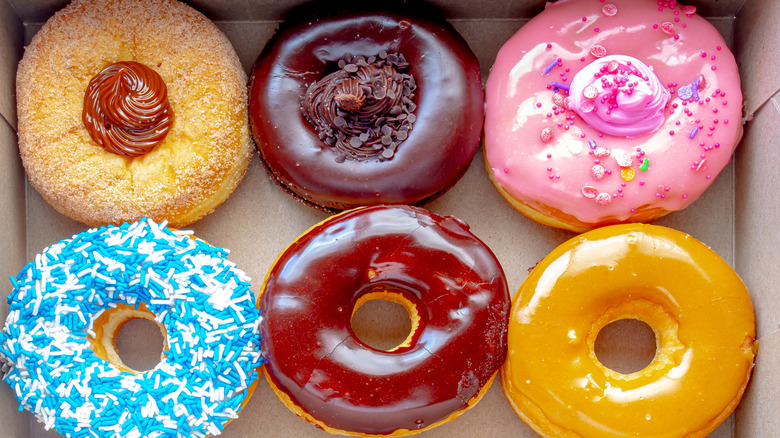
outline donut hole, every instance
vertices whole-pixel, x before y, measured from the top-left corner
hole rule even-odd
[[[126,322],[120,329],[116,339],[116,346],[117,354],[125,365],[131,369],[143,372],[152,369],[160,362],[164,346],[164,342],[160,327],[156,322],[141,318],[135,318]]]
[[[604,326],[597,335],[594,347],[596,357],[602,365],[616,372],[623,374],[630,374],[642,370],[652,363],[657,351],[657,341],[655,332],[647,323],[633,318],[616,320]]]
[[[154,368],[162,359],[163,352],[169,348],[166,341],[167,332],[165,328],[154,320],[155,315],[147,309],[142,302],[137,308],[126,304],[119,304],[103,311],[93,322],[93,332],[87,337],[96,356],[107,361],[120,370],[137,374]]]
[[[395,292],[384,291],[369,293],[360,297],[354,307],[350,322],[351,329],[359,341],[372,348],[385,351],[392,351],[403,346],[410,345],[412,336],[419,322],[416,306],[402,294]]]

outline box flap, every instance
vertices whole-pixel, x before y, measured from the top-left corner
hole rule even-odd
[[[777,61],[780,57],[780,34],[777,30],[777,24],[780,20],[780,2],[772,1],[747,1],[737,17],[735,24],[735,47],[741,75],[746,117],[749,121],[759,107],[765,104],[770,97],[780,90],[780,77],[777,73]]]
[[[21,59],[22,50],[23,26],[14,9],[6,2],[0,2],[0,60],[3,60],[0,64],[0,114],[15,130],[16,122],[15,84],[17,62]]]
[[[15,132],[4,120],[0,119],[0,184],[4,193],[0,198],[0,298],[0,327],[4,327],[8,309],[5,297],[11,290],[11,284],[8,278],[16,274],[26,263],[25,190],[25,177],[17,149]],[[18,412],[16,401],[9,386],[4,383],[0,385],[0,424],[3,430],[2,436],[19,437],[27,436],[28,416]]]
[[[69,0],[38,0],[34,1],[24,0],[7,0],[16,10],[24,23],[29,23],[44,22],[58,10],[69,4]]]
[[[249,0],[225,0],[218,2],[207,0],[194,0],[186,2],[214,20],[244,21],[249,20],[280,20],[288,10],[304,2],[300,0],[265,1],[261,2]],[[486,0],[478,0],[465,2],[457,0],[428,0],[428,2],[445,11],[448,18],[464,18],[531,17],[542,11],[545,2],[537,0],[496,1]],[[696,6],[700,15],[707,17],[724,17],[733,18],[744,0],[723,0],[712,2],[701,0],[689,0],[680,2]],[[20,4],[20,10],[26,22],[45,20],[45,15],[39,13],[35,7],[25,7]],[[67,2],[60,0],[46,0],[38,3],[44,3],[46,7]],[[21,0],[12,0],[16,3],[26,3]]]
[[[780,158],[776,152],[776,140],[780,135],[780,92],[767,99],[767,103],[759,109],[753,120],[746,125],[745,137],[736,155],[737,177],[735,187],[735,203],[736,267],[750,291],[756,311],[759,345],[759,351],[752,381],[737,414],[736,438],[774,436],[780,428],[780,419],[776,414],[780,409],[780,391],[777,384],[780,379],[780,369],[776,365],[780,359],[780,307],[777,300],[777,263],[780,258],[780,250],[777,244],[780,234],[777,228],[777,193],[775,189],[780,183]]]
[[[777,383],[780,379],[780,370],[777,366],[780,361],[780,331],[776,331],[770,335],[764,337],[761,341],[752,380],[736,413],[736,424],[734,438],[775,437],[780,429],[780,416],[777,411],[780,407],[780,387]]]
[[[777,193],[775,189],[780,183],[780,158],[776,150],[776,139],[780,137],[780,92],[769,98],[768,103],[757,112],[753,121],[747,124],[744,138],[736,154],[737,177],[735,186],[736,234],[736,267],[749,289],[756,308],[759,340],[763,336],[776,330],[780,321],[780,308],[777,304],[777,276],[767,274],[776,274],[780,252],[777,243],[780,237],[777,227]]]

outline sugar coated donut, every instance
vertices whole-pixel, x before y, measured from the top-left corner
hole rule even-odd
[[[403,206],[373,206],[346,212],[319,223],[291,244],[278,258],[265,279],[261,300],[263,350],[267,360],[265,376],[281,401],[296,414],[327,431],[358,436],[403,436],[426,430],[453,419],[482,398],[506,355],[506,326],[510,302],[503,271],[491,251],[457,218],[439,216],[418,208]],[[408,309],[413,328],[405,341],[387,352],[366,345],[353,334],[350,319],[361,303],[374,299],[393,300]]]
[[[230,195],[245,173],[254,151],[248,130],[246,75],[229,41],[204,15],[175,0],[75,0],[48,20],[27,47],[17,73],[18,138],[21,157],[31,184],[57,211],[89,225],[118,224],[147,217],[179,227],[191,223],[212,211]]]
[[[521,28],[500,50],[486,84],[486,112],[484,155],[489,175],[501,195],[524,215],[544,224],[579,232],[603,225],[626,222],[647,222],[692,204],[723,169],[742,136],[742,96],[736,62],[717,29],[695,13],[696,7],[678,5],[675,1],[659,3],[654,0],[566,0],[548,4],[545,10]]]
[[[259,312],[246,275],[225,258],[228,252],[148,220],[135,223],[92,229],[48,247],[11,280],[14,288],[8,298],[9,311],[4,330],[0,334],[0,368],[22,408],[30,410],[47,429],[53,428],[66,437],[199,437],[219,435],[227,423],[237,416],[255,388],[262,362],[259,333]],[[128,368],[117,355],[114,342],[123,323],[136,318],[153,319],[160,326],[165,342],[161,363],[144,373]]]
[[[266,167],[273,180],[303,202],[328,210],[342,210],[364,205],[422,203],[442,194],[464,174],[479,144],[484,107],[481,76],[477,59],[466,43],[450,25],[409,14],[382,12],[348,13],[303,21],[292,20],[281,28],[266,46],[254,65],[250,80],[249,114],[252,133]]]
[[[639,224],[626,224],[599,228],[565,242],[542,260],[526,279],[513,299],[508,338],[509,352],[500,377],[506,395],[516,412],[527,424],[544,437],[703,437],[716,428],[737,406],[748,383],[758,346],[753,306],[746,287],[728,264],[709,248],[685,233],[658,226]],[[594,343],[602,327],[620,319],[635,319],[646,323],[655,333],[657,351],[651,363],[641,370],[626,375],[605,367],[595,355]]]

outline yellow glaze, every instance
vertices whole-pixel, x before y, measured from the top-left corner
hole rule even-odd
[[[748,382],[757,350],[754,309],[745,286],[728,264],[705,245],[684,233],[655,225],[631,224],[605,227],[577,236],[558,247],[537,265],[514,296],[508,336],[508,357],[502,369],[502,384],[506,395],[518,415],[537,432],[546,437],[702,437],[717,427],[736,407]],[[655,332],[657,348],[655,358],[645,369],[630,374],[622,374],[604,367],[595,356],[594,347],[596,336],[605,325],[620,319],[638,319],[648,324]]]

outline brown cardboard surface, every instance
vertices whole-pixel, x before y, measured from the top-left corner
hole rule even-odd
[[[771,97],[747,127],[742,147],[735,157],[737,173],[735,199],[737,244],[736,249],[736,269],[741,275],[751,293],[756,311],[759,340],[759,352],[752,382],[737,413],[738,425],[735,436],[739,438],[773,436],[780,428],[780,391],[777,383],[780,379],[780,319],[780,306],[778,302],[778,262],[780,255],[778,247],[777,214],[777,194],[775,189],[780,183],[780,158],[776,152],[780,135],[780,92]]]
[[[705,194],[687,209],[662,218],[656,223],[684,231],[709,245],[743,276],[758,308],[759,334],[775,332],[780,321],[780,306],[775,301],[775,286],[780,280],[777,273],[778,249],[766,243],[778,240],[774,222],[778,168],[777,140],[780,136],[780,96],[775,96],[772,104],[764,106],[749,127],[734,164],[728,165]],[[259,291],[264,275],[279,252],[308,228],[328,216],[295,201],[272,184],[256,156],[239,188],[216,211],[189,227],[210,243],[232,249],[230,258],[252,277],[252,290]],[[459,216],[495,252],[505,270],[511,294],[518,289],[530,267],[574,234],[533,223],[515,211],[499,196],[487,177],[479,150],[464,178],[442,197],[424,206],[436,213]],[[25,181],[15,148],[13,131],[0,120],[1,153],[0,178],[7,178],[11,190],[0,192],[0,283],[45,247],[88,228],[68,219],[53,210]],[[544,4],[540,0],[508,2],[493,1],[436,0],[479,57],[484,79],[501,44]],[[247,72],[277,25],[282,14],[297,0],[232,0],[218,1],[197,0],[190,3],[214,19],[233,44]],[[726,438],[769,437],[778,430],[779,395],[772,383],[780,378],[775,371],[780,340],[776,333],[762,341],[755,380],[737,417],[732,416],[709,437]],[[299,419],[278,401],[263,379],[240,418],[229,425],[222,436],[229,438],[299,436],[323,437],[330,436]],[[494,437],[537,437],[513,412],[496,381],[483,400],[459,419],[421,435],[427,437],[489,436]],[[740,57],[744,68],[753,68],[752,64],[763,52],[780,46],[767,47],[764,42],[749,42],[741,33],[734,37],[734,16],[744,0],[690,1],[707,14],[729,43],[733,40],[755,52],[750,57]],[[0,383],[0,426],[4,436],[40,438],[58,436],[46,431],[28,413],[18,414],[7,385]],[[67,1],[61,0],[8,0],[26,22],[25,42],[32,36],[44,20]],[[760,17],[761,5],[774,4],[774,0],[748,0],[744,9]],[[0,315],[5,316],[4,299],[0,299]],[[14,218],[13,207],[26,213]],[[766,26],[776,36],[777,24]],[[8,285],[6,281],[0,290],[7,293]],[[9,8],[0,0],[0,11]],[[763,88],[753,92],[762,97]],[[750,21],[740,17],[737,23]]]
[[[739,438],[768,437],[776,437],[780,428],[780,416],[777,409],[780,405],[780,385],[776,385],[780,377],[778,366],[780,362],[780,331],[775,330],[773,333],[763,336],[760,346],[760,353],[757,358],[754,370],[753,382],[748,388],[736,415],[737,420],[734,437]]]
[[[34,1],[20,0],[8,0],[8,3],[12,5],[24,23],[28,23],[43,22],[60,9],[70,2],[67,0],[38,0]]]
[[[739,237],[736,250],[736,269],[741,274],[751,293],[756,309],[759,338],[777,330],[780,322],[780,308],[777,304],[778,292],[777,274],[780,251],[777,244],[766,244],[777,241],[777,193],[775,189],[780,183],[780,156],[776,153],[780,136],[780,92],[769,99],[768,103],[756,115],[753,121],[746,126],[745,138],[741,149],[736,153],[735,163],[737,171],[735,198],[736,222],[736,232]]]
[[[22,23],[15,11],[8,3],[2,2],[0,5],[0,60],[16,60],[20,59],[22,51]],[[16,62],[2,62],[0,65],[0,116],[9,122],[12,127],[16,127],[15,81],[16,71]]]
[[[214,20],[227,21],[240,21],[273,20],[278,19],[293,6],[299,4],[299,0],[224,0],[217,2],[206,0],[192,0],[187,2],[208,15]],[[498,1],[484,0],[463,1],[459,0],[429,0],[429,2],[444,10],[448,18],[465,18],[530,17],[542,11],[545,1],[533,0]],[[723,17],[732,19],[744,0],[693,0],[684,3],[697,6],[698,12],[704,16],[713,17]],[[24,0],[13,0],[13,2],[22,4],[19,7],[26,21],[39,21],[45,19],[45,15],[38,13],[34,7],[24,6]],[[48,0],[42,3],[49,7],[54,4],[62,3],[62,0]]]
[[[766,102],[768,98],[780,90],[780,76],[776,73],[777,61],[780,57],[780,34],[777,30],[777,25],[780,21],[780,2],[772,1],[747,1],[742,8],[734,26],[737,31],[736,47],[737,59],[743,79],[742,83],[746,114],[748,118]],[[763,33],[760,29],[769,30]]]
[[[0,326],[4,326],[8,310],[8,306],[5,297],[9,290],[10,284],[6,278],[17,273],[26,262],[25,227],[25,203],[24,176],[16,145],[16,136],[15,132],[6,121],[0,118],[0,185],[3,189],[0,199],[0,214],[2,218],[0,222],[0,277],[2,281],[0,288]],[[27,435],[28,425],[27,416],[17,412],[17,404],[8,385],[0,382],[0,430],[13,436],[21,437]]]

